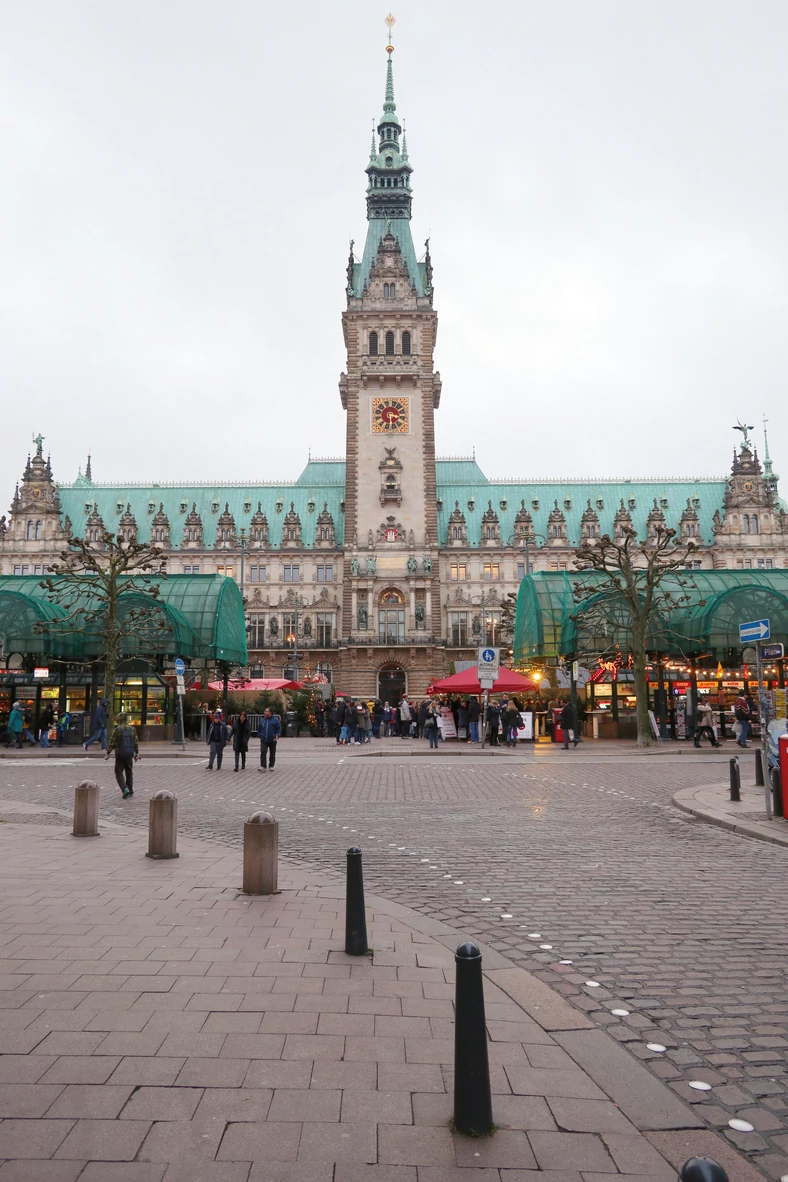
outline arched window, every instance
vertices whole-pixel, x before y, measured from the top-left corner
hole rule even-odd
[[[395,351],[394,344],[394,333],[390,331],[385,334],[385,352],[386,356],[393,356]]]
[[[42,523],[40,520],[35,523],[35,539],[40,540],[42,536]]]
[[[743,514],[743,532],[750,534],[750,518],[748,514]]]
[[[389,298],[394,299],[396,295],[396,285],[393,283],[389,285]]]
[[[486,538],[489,540],[494,540],[496,537],[496,530],[494,525],[487,525],[486,530]]]
[[[369,336],[369,354],[372,356],[378,356],[378,332],[371,332]]]
[[[552,525],[551,528],[551,536],[554,538],[560,538],[560,527],[557,525]]]
[[[34,540],[34,525],[33,521],[28,521],[27,523],[26,540]]]
[[[452,527],[452,534],[453,540],[462,540],[463,535],[462,532],[462,527],[456,525]]]
[[[759,525],[758,516],[754,513],[751,518],[751,532],[755,534],[759,534]]]
[[[384,299],[389,299],[389,284],[385,283],[383,286],[383,293]]]
[[[402,335],[402,355],[411,355],[411,333],[405,330]]]

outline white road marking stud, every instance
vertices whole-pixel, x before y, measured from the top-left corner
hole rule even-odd
[[[647,1049],[652,1050],[650,1051],[661,1053],[666,1051],[666,1047],[664,1045],[656,1043],[647,1043]]]
[[[595,988],[600,986],[600,983],[592,980],[589,980],[584,983],[588,987]]]
[[[743,1132],[754,1132],[754,1126],[750,1123],[744,1120],[736,1118],[732,1118],[728,1123],[729,1126],[736,1131]]]
[[[710,1091],[713,1087],[706,1082],[697,1080],[690,1080],[687,1085],[695,1090],[704,1091]]]
[[[565,959],[558,962],[561,964],[564,965],[569,965],[574,964],[572,960]]]
[[[552,950],[553,946],[550,944],[540,944],[540,949],[547,950]]]
[[[508,913],[503,913],[501,916],[502,919],[509,919],[513,918],[512,914]]]
[[[535,939],[541,939],[541,933],[535,932],[530,932],[532,933],[528,933],[528,938]]]

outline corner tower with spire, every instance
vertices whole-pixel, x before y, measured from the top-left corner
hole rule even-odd
[[[374,132],[366,174],[367,234],[360,260],[351,241],[346,284],[347,307],[342,318],[348,370],[340,376],[340,395],[347,414],[345,527],[346,562],[343,633],[373,642],[378,638],[363,633],[378,633],[380,578],[395,581],[403,600],[405,634],[440,634],[440,607],[437,589],[437,509],[434,414],[440,399],[440,376],[434,368],[433,355],[437,331],[437,315],[433,306],[432,269],[428,242],[419,257],[411,233],[412,198],[410,165],[405,137],[397,113],[394,91],[393,46],[389,37],[383,112]],[[397,502],[392,502],[386,482],[397,464]],[[386,18],[390,31],[395,18]]]

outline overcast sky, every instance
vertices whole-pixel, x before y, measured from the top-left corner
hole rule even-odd
[[[737,417],[759,425],[766,412],[776,470],[788,473],[786,144],[788,6],[784,0],[573,0],[479,3],[396,0],[395,93],[414,168],[414,237],[418,250],[430,234],[440,326],[436,358],[444,383],[437,424],[438,454],[476,454],[486,474],[505,478],[721,475],[728,471]],[[364,199],[371,119],[380,115],[385,81],[386,3],[278,4],[247,0],[4,0],[0,5],[0,384],[3,412],[0,512],[5,512],[35,431],[44,433],[57,479],[70,482],[91,447],[95,480],[292,479],[312,454],[343,455],[345,424],[336,382],[344,362],[341,326],[349,236],[362,246],[366,230]]]

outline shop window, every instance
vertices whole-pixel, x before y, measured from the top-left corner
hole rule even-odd
[[[451,581],[464,581],[467,577],[467,565],[464,563],[451,563],[450,568],[450,577]]]
[[[402,354],[406,356],[411,356],[411,333],[405,330],[402,334]]]
[[[386,356],[394,356],[395,350],[395,341],[393,332],[390,331],[385,334],[385,352]]]
[[[330,646],[332,643],[333,625],[333,613],[322,613],[318,612],[316,615],[316,637],[318,645],[325,646]]]
[[[372,356],[378,356],[378,332],[371,332],[369,335],[369,354]]]
[[[467,644],[468,640],[468,612],[451,612],[450,617],[452,643],[455,647]]]

